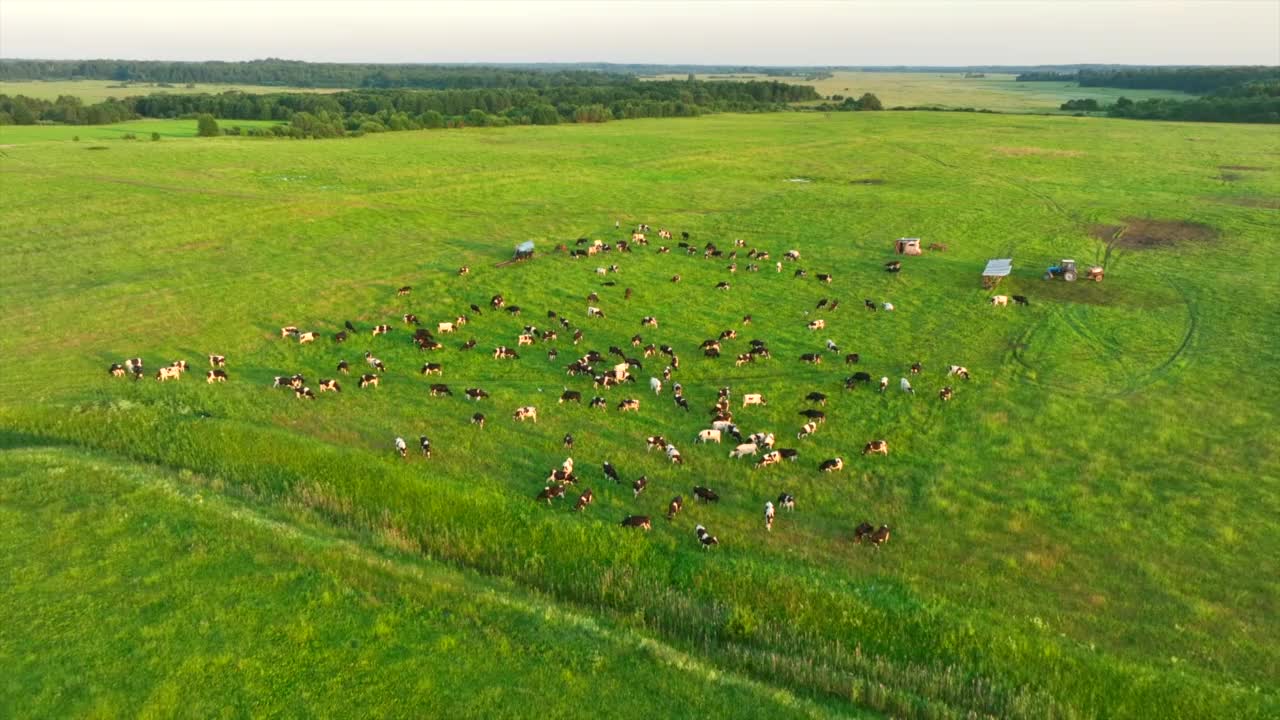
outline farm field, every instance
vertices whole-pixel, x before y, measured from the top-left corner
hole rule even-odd
[[[231,697],[263,714],[289,700],[396,715],[388,700],[441,673],[440,709],[468,717],[472,690],[516,715],[583,716],[604,700],[622,716],[737,713],[919,717],[1178,717],[1273,717],[1278,710],[1280,456],[1276,398],[1280,139],[1267,127],[947,113],[786,113],[568,126],[388,133],[350,140],[301,142],[227,137],[154,143],[102,140],[105,147],[0,139],[0,245],[6,257],[0,349],[0,576],[18,579],[0,592],[15,621],[0,631],[0,664],[18,669],[0,687],[3,715],[134,714],[191,693],[208,709]],[[551,249],[580,237],[623,240],[615,221],[690,232],[692,242],[770,250],[760,273],[649,246],[575,261]],[[692,443],[726,384],[742,431],[772,430],[800,459],[754,470],[725,446]],[[643,362],[637,385],[600,391],[563,368],[587,349],[614,345]],[[1045,266],[1071,256],[1086,266],[1100,253],[1097,225],[1129,226],[1102,284],[1041,280]],[[634,334],[676,348],[690,413],[647,388],[665,362],[630,346]],[[194,369],[178,383],[109,378],[106,366],[137,355],[155,367],[185,357]],[[306,402],[271,386],[273,376],[303,372],[313,388],[343,359],[352,364],[342,390]],[[491,358],[528,324],[553,328],[553,309],[586,335],[521,348],[518,361]],[[430,327],[464,313],[472,317],[434,353],[415,350],[401,314],[414,312]],[[1028,296],[1029,306],[991,307],[978,275],[991,257],[1013,257],[1014,273],[997,292]],[[532,500],[568,453],[583,481],[552,506]],[[808,391],[827,393],[826,420],[811,438],[796,439]],[[59,613],[65,663],[32,650],[51,643],[37,607]],[[890,525],[893,537],[879,550],[851,541],[858,522]],[[387,363],[381,388],[356,389],[366,349]],[[892,255],[900,235],[948,246],[917,258]],[[767,533],[761,508],[784,490],[798,499]],[[602,478],[603,461],[649,484],[641,496]],[[608,398],[606,411],[555,401],[565,387]],[[889,392],[842,387],[857,370],[892,378]],[[228,356],[227,384],[203,383],[208,352]],[[237,663],[238,688],[201,684],[219,663]],[[735,368],[751,337],[767,340],[774,357]],[[655,433],[681,448],[681,467],[644,447]],[[539,244],[534,261],[494,268],[526,239]],[[698,344],[729,328],[724,358],[703,359]],[[312,346],[279,337],[289,324],[323,333]],[[495,292],[524,309],[519,318],[488,309]],[[653,515],[652,532],[617,527],[628,514]],[[823,349],[827,338],[861,358],[855,367]],[[714,487],[719,504],[694,504],[693,485]],[[465,607],[465,624],[443,641],[441,624]],[[693,536],[700,522],[721,540],[704,551]],[[870,439],[888,440],[888,457],[860,455]],[[514,423],[513,409],[537,405],[538,423]],[[589,292],[598,292],[605,319],[586,318]],[[359,331],[343,345],[329,339],[349,319]],[[287,648],[315,663],[295,659],[261,680]],[[674,494],[687,502],[672,522],[660,517]],[[584,485],[596,501],[580,514],[571,505]],[[817,463],[840,455],[844,472],[818,473]],[[772,263],[793,248],[803,256],[776,273]],[[945,377],[950,363],[969,367],[970,382]],[[743,393],[763,393],[768,405],[741,408]],[[495,636],[507,639],[503,664],[490,658]],[[415,454],[418,435],[431,437],[431,459]],[[407,461],[392,451],[395,436],[411,441]],[[484,387],[493,397],[470,403],[465,387]],[[864,310],[863,299],[893,303],[893,312]],[[636,414],[613,408],[624,397],[641,399]],[[428,384],[443,382],[455,395],[431,398]],[[426,361],[442,363],[442,377],[418,374]],[[823,353],[822,365],[800,364],[801,353]]]
[[[144,119],[140,120],[98,126],[80,125],[14,125],[0,126],[0,145],[21,144],[52,141],[71,141],[78,137],[81,141],[120,140],[126,134],[133,134],[140,140],[150,140],[151,133],[159,133],[162,138],[195,138],[197,134],[196,119],[178,119],[172,120]],[[267,127],[280,123],[276,121],[238,120],[220,121],[220,127]]]
[[[1083,87],[1067,82],[1016,82],[1014,74],[989,73],[983,78],[965,78],[963,73],[889,72],[834,71],[831,78],[810,80],[747,74],[722,75],[697,75],[697,79],[778,80],[813,86],[824,98],[834,95],[855,96],[870,92],[880,98],[886,108],[898,106],[934,106],[944,108],[976,108],[1012,113],[1058,113],[1060,105],[1067,100],[1092,98],[1102,103],[1111,103],[1122,96],[1135,100],[1154,98],[1190,98],[1188,94],[1176,91]],[[683,75],[662,75],[657,79],[684,79]]]
[[[190,88],[183,84],[175,84],[171,87],[164,87],[151,83],[131,83],[126,87],[111,87],[120,83],[115,81],[99,80],[46,80],[42,81],[0,81],[0,94],[21,95],[39,99],[54,100],[61,95],[71,95],[81,98],[84,103],[91,104],[109,99],[157,93],[186,94],[203,93],[214,94],[231,91],[253,94],[262,94],[282,92],[305,92],[328,93],[341,91],[334,88],[309,88],[278,86],[263,86],[217,83],[196,83]]]

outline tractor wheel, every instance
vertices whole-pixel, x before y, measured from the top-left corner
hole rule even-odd
[[[1063,273],[1063,279],[1068,282],[1073,282],[1077,279],[1077,275],[1075,271],[1067,271]]]

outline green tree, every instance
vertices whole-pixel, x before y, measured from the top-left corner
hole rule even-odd
[[[151,140],[154,141],[158,141],[162,138],[158,132],[152,132],[151,135]]]
[[[559,123],[560,117],[555,107],[548,104],[540,104],[533,107],[530,113],[531,122],[536,125],[553,125]]]
[[[880,111],[884,109],[879,97],[869,92],[861,96],[858,101],[858,109],[866,111]]]
[[[218,136],[220,133],[218,124],[215,118],[211,114],[205,113],[198,116],[197,124],[198,126],[198,136],[203,137],[211,137]]]

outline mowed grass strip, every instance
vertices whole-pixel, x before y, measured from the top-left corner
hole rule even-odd
[[[0,170],[12,202],[1,209],[15,272],[1,290],[14,312],[0,341],[4,356],[24,358],[24,372],[0,374],[8,425],[32,434],[220,476],[265,501],[315,506],[340,525],[378,528],[386,517],[430,554],[506,576],[588,606],[636,614],[638,625],[737,666],[903,715],[957,712],[1139,716],[1175,695],[1181,712],[1260,714],[1273,703],[1274,574],[1256,572],[1277,549],[1266,531],[1277,502],[1274,422],[1263,372],[1280,361],[1265,340],[1275,308],[1274,211],[1219,200],[1277,193],[1276,174],[1264,169],[1226,186],[1217,169],[1278,151],[1269,136],[1244,127],[890,113],[854,116],[783,115],[617,123],[601,127],[407,133],[326,144],[237,140],[118,145],[90,154],[69,144],[9,148]],[[554,405],[562,386],[592,391],[561,369],[575,353],[563,333],[556,364],[540,345],[512,364],[455,349],[465,338],[510,346],[524,323],[547,326],[546,309],[563,312],[588,333],[584,347],[626,346],[632,333],[679,348],[690,415],[642,387],[662,366],[646,359],[641,386],[607,393],[643,398],[636,416]],[[649,222],[727,247],[734,237],[774,253],[797,247],[810,273],[834,272],[830,288],[771,270],[729,277],[722,262],[641,252],[576,263],[556,256],[495,270],[517,241],[535,237],[543,249],[585,234],[614,240],[613,220]],[[1136,216],[1202,222],[1220,230],[1216,241],[1125,253],[1100,285],[1040,281],[1042,267],[1064,256],[1088,263],[1097,247],[1087,228]],[[722,446],[692,446],[718,386],[768,396],[770,405],[739,412],[745,431],[772,430],[802,452],[799,464],[752,471]],[[277,373],[329,377],[340,358],[359,368],[368,349],[391,366],[384,387],[305,404],[267,386]],[[130,384],[106,378],[106,364],[141,353],[151,365],[183,356],[199,365],[208,351],[230,356],[231,383]],[[413,311],[432,326],[499,291],[526,310],[520,319],[484,312],[431,358],[412,349],[399,314]],[[533,503],[568,431],[579,437],[574,453],[598,499],[584,517]],[[725,499],[640,538],[615,526],[626,513],[661,514],[670,496],[710,483]],[[769,341],[776,358],[741,368],[699,357],[697,343],[726,327]],[[1017,270],[1000,291],[1030,295],[1031,307],[990,308],[976,278],[986,258],[1013,253]],[[445,363],[444,383],[493,391],[489,404],[429,397],[417,369],[426,359]],[[348,318],[364,330],[345,346],[300,346],[278,338],[281,324],[333,332]],[[893,239],[908,234],[950,249],[907,260],[900,276],[883,273]],[[808,390],[828,392],[828,421],[811,440],[793,441]],[[850,544],[850,529],[863,519],[892,525],[894,538],[880,553]],[[799,364],[828,337],[865,358],[859,366]],[[437,453],[429,463],[393,460],[391,439],[430,435]],[[859,368],[894,380],[893,393],[842,392],[841,378]],[[603,459],[651,482],[641,499],[601,481]],[[764,532],[761,505],[784,490],[796,492],[801,508]],[[661,431],[682,448],[684,469],[644,451],[642,437]],[[723,540],[716,553],[698,550],[690,528],[701,520]],[[915,399],[895,391],[913,361],[925,363]],[[510,423],[509,411],[527,403],[543,410],[538,425]],[[863,442],[889,438],[890,458],[858,458]],[[850,466],[842,475],[818,475],[816,462],[841,454]],[[609,319],[588,322],[585,296],[597,290]],[[966,364],[976,375],[967,385],[943,377],[947,363]],[[618,262],[617,287],[601,287],[594,266]],[[893,301],[894,313],[863,311],[863,298]],[[957,398],[944,407],[933,395],[944,382],[956,385]],[[398,326],[389,339],[367,335],[375,321]],[[479,409],[492,420],[482,433],[466,422]],[[820,297],[842,300],[833,314],[814,311]],[[803,329],[817,315],[829,320],[824,333]],[[657,332],[638,326],[651,313],[662,321]]]

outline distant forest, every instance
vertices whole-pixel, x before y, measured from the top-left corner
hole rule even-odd
[[[1280,123],[1280,67],[1201,67],[1197,68],[1155,68],[1108,70],[1081,70],[1075,73],[1041,72],[1024,73],[1017,77],[1017,81],[1075,81],[1082,87],[1098,87],[1177,90],[1202,96],[1184,100],[1170,98],[1135,101],[1121,97],[1114,104],[1103,106],[1093,99],[1069,100],[1060,109],[1085,112],[1104,111],[1108,116],[1142,119],[1215,122]]]
[[[234,92],[215,94],[155,94],[112,100],[85,106],[77,97],[61,96],[55,101],[0,95],[0,124],[32,124],[40,122],[99,125],[139,118],[176,118],[206,115],[217,120],[278,120],[288,125],[245,128],[244,134],[267,134],[297,137],[330,137],[388,131],[452,127],[591,122],[650,117],[689,117],[711,112],[753,112],[783,109],[790,103],[821,100],[814,87],[774,81],[710,82],[688,80],[643,82],[630,79],[612,84],[564,84],[540,87],[426,90],[406,89],[391,90],[373,89],[329,93],[276,93],[259,95]]]

